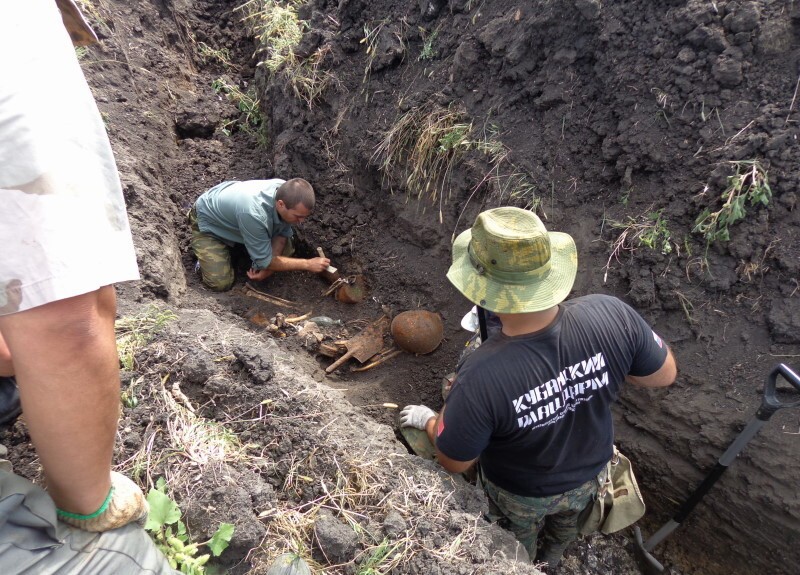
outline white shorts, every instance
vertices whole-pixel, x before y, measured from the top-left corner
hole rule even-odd
[[[103,122],[79,65],[72,44],[53,0],[0,1],[0,125],[0,315],[22,311],[51,302],[94,291],[105,285],[139,278],[135,253],[117,169]]]

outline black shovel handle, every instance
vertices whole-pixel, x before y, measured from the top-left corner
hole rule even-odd
[[[775,366],[770,373],[764,389],[764,393],[761,406],[755,416],[765,421],[769,419],[774,413],[780,409],[800,406],[800,398],[790,402],[782,401],[777,397],[776,388],[777,377],[779,374],[800,393],[800,376],[787,366],[781,363]]]
[[[777,397],[776,388],[777,375],[782,375],[800,394],[800,378],[794,371],[784,364],[778,364],[771,371],[764,389],[761,405],[755,415],[730,445],[703,481],[684,503],[669,522],[647,540],[642,546],[645,551],[649,552],[681,524],[716,482],[747,444],[778,409],[800,406],[800,398],[790,402],[782,401]]]

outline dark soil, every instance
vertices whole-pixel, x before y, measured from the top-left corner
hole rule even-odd
[[[200,415],[227,424],[256,462],[226,460],[180,468],[173,459],[153,463],[142,482],[166,473],[194,529],[209,533],[220,520],[237,523],[234,545],[223,557],[238,572],[263,570],[265,560],[280,550],[272,509],[302,508],[343,477],[362,477],[365,461],[378,488],[362,504],[319,516],[314,558],[322,564],[349,563],[373,542],[411,532],[422,543],[394,573],[522,573],[526,567],[492,557],[514,553],[507,533],[480,520],[482,500],[472,487],[411,456],[393,436],[395,410],[382,404],[424,403],[439,409],[441,377],[452,370],[469,335],[458,324],[469,305],[445,280],[452,235],[469,227],[478,211],[501,204],[534,205],[550,229],[571,233],[579,246],[580,271],[572,294],[611,293],[633,304],[674,349],[681,372],[675,386],[659,391],[626,390],[618,411],[617,444],[633,460],[649,510],[641,529],[650,535],[671,516],[757,410],[767,373],[779,361],[797,365],[800,351],[800,251],[798,247],[798,80],[800,13],[794,3],[690,0],[668,2],[572,0],[512,4],[490,0],[411,3],[313,0],[298,12],[310,24],[298,51],[326,50],[323,66],[336,80],[310,106],[294,94],[285,73],[269,77],[253,57],[255,47],[235,5],[220,1],[125,2],[104,0],[93,19],[104,42],[81,61],[107,123],[128,203],[143,281],[119,287],[121,314],[136,313],[153,300],[179,312],[180,318],[142,352],[124,382],[139,382],[139,405],[125,410],[118,461],[129,461],[144,445],[167,450],[171,417],[157,400],[176,382]],[[246,257],[233,292],[213,295],[200,285],[188,247],[187,211],[198,194],[222,179],[305,177],[318,190],[317,210],[297,232],[301,256],[322,247],[341,271],[366,277],[368,298],[353,306],[322,296],[326,282],[305,273],[280,274],[254,287],[297,303],[296,309],[280,309],[242,294]],[[676,573],[794,573],[799,562],[800,504],[796,491],[800,411],[784,410],[769,422],[681,528],[653,552]],[[472,121],[474,134],[493,133],[509,152],[507,164],[533,185],[525,195],[511,194],[482,154],[467,154],[444,184],[444,198],[432,202],[407,191],[402,165],[383,173],[374,152],[385,134],[407,111],[450,108]],[[420,308],[438,312],[445,323],[444,342],[429,356],[402,355],[368,372],[323,374],[330,361],[289,328],[278,338],[251,320],[255,313],[328,316],[345,325],[322,329],[333,339],[344,337],[384,314]],[[692,228],[703,208],[718,209],[735,161],[758,160],[767,172],[773,196],[768,206],[748,207],[744,220],[730,227],[730,240],[707,244]],[[588,538],[571,547],[560,573],[635,573],[631,542],[621,536]],[[639,246],[611,257],[620,231],[612,222],[642,221],[659,210],[670,234],[670,251]],[[210,86],[220,76],[245,90],[256,85],[267,139],[242,130],[240,111]],[[21,422],[0,437],[11,448],[17,470],[31,477],[38,473]],[[336,523],[354,519],[369,533],[351,541],[337,536]],[[207,55],[199,45],[229,49],[231,66]],[[417,505],[396,499],[410,483],[419,487]],[[472,542],[451,556],[443,552],[458,536]],[[366,52],[365,28],[380,31],[369,56]],[[430,493],[445,501],[434,512]]]

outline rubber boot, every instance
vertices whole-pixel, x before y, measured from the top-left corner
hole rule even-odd
[[[12,423],[21,412],[21,406],[18,388],[14,377],[8,377],[0,376],[0,425]]]

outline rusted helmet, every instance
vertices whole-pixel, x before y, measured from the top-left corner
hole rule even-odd
[[[392,321],[390,330],[396,344],[401,348],[409,352],[419,354],[426,354],[435,350],[441,342],[443,335],[443,325],[439,314],[424,310],[412,310],[400,313]]]

